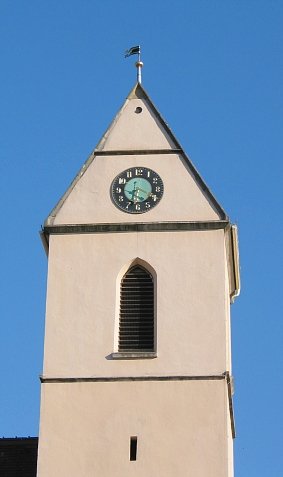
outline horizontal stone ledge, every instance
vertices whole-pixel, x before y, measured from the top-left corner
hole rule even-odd
[[[230,222],[223,220],[218,221],[205,221],[171,222],[151,222],[129,223],[109,223],[87,224],[81,224],[51,225],[47,225],[43,228],[43,232],[48,235],[53,234],[73,234],[96,233],[114,233],[137,232],[157,232],[200,231],[204,231],[224,229]]]
[[[226,380],[226,373],[219,375],[190,376],[183,375],[173,376],[133,376],[97,377],[47,377],[41,376],[39,380],[43,383],[65,383],[88,382],[118,382],[141,381],[191,381],[196,380],[200,381],[211,380]]]
[[[145,155],[166,154],[179,154],[183,152],[182,149],[178,148],[176,149],[153,149],[139,150],[141,149],[135,150],[112,150],[94,151],[93,154],[95,156],[101,156],[122,155]]]

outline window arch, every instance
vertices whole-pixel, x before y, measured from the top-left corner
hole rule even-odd
[[[119,328],[119,333],[118,348],[119,352],[154,352],[154,283],[152,275],[141,265],[138,264],[133,266],[126,272],[121,281],[120,286],[120,305]]]

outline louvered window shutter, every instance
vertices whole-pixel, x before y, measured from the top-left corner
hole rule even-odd
[[[154,351],[154,286],[153,279],[150,273],[140,266],[134,266],[125,274],[121,282],[120,299],[120,312],[119,335],[119,351],[122,352],[150,352]]]

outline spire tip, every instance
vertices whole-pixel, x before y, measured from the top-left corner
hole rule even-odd
[[[125,52],[125,57],[128,57],[132,55],[138,55],[138,60],[135,65],[137,68],[137,81],[140,85],[141,83],[141,68],[143,67],[143,63],[141,60],[141,49],[140,45],[138,45],[131,48]]]

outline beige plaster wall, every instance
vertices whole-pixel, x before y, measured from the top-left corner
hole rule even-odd
[[[176,154],[166,154],[162,155],[146,155],[106,156],[97,156],[80,179],[75,185],[57,213],[54,224],[75,224],[92,223],[169,221],[219,220],[219,215],[208,201],[190,173],[187,166],[181,156]],[[131,167],[146,167],[152,169],[161,176],[164,184],[164,192],[163,197],[158,205],[147,213],[139,214],[127,214],[116,207],[111,200],[110,191],[112,182],[119,173]]]
[[[230,423],[227,419],[227,397],[226,382],[222,381],[150,382],[121,382],[54,384],[42,385],[41,422],[39,448],[38,477],[110,477],[151,477],[155,476],[164,477],[233,477],[227,449],[231,444],[229,434]],[[137,461],[129,461],[129,444],[130,436],[138,436]]]
[[[227,331],[228,309],[227,302],[229,298],[225,258],[224,234],[223,230],[214,231],[162,232],[99,234],[65,235],[50,236],[50,240],[44,366],[43,376],[102,376],[155,375],[206,375],[222,373],[229,368],[230,354],[227,349],[229,338]],[[115,349],[115,322],[118,318],[119,306],[119,276],[138,257],[149,264],[156,272],[157,348],[158,357],[150,360],[133,360],[119,361],[111,359],[111,354]]]
[[[99,150],[113,151],[113,150],[168,149],[176,148],[176,145],[166,132],[159,119],[152,110],[147,100],[134,98],[127,100],[125,104],[111,125],[105,136],[100,143],[98,147]],[[137,114],[137,108],[142,108],[141,112]]]

